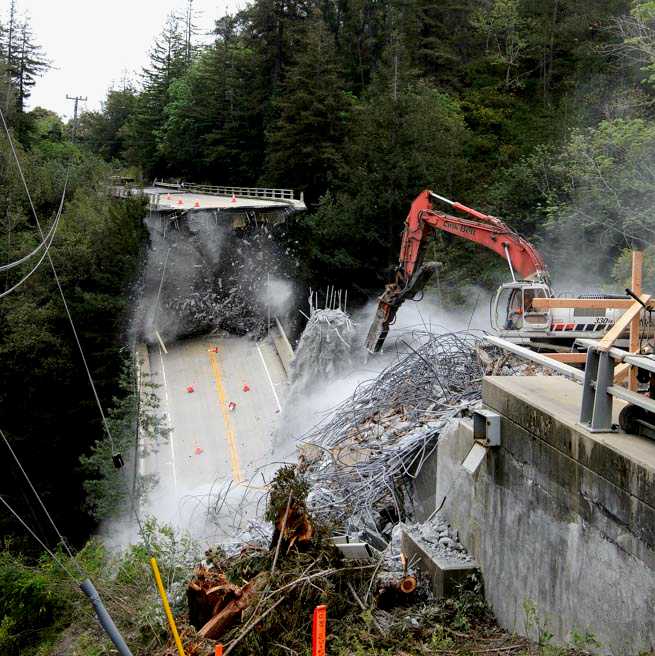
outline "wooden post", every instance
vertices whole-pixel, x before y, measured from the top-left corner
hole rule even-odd
[[[643,262],[643,251],[633,250],[632,255],[632,266],[631,289],[637,295],[642,294]],[[629,351],[633,353],[637,352],[639,348],[640,328],[640,314],[631,321],[630,328],[630,336]],[[637,374],[637,368],[631,366],[628,386],[630,390],[636,391],[638,387]]]

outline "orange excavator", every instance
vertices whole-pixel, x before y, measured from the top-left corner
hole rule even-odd
[[[435,262],[423,262],[429,239],[435,231],[442,231],[476,243],[495,252],[507,261],[512,278],[511,282],[503,284],[497,291],[491,312],[492,327],[502,336],[526,343],[570,345],[578,338],[599,338],[614,322],[621,311],[578,308],[568,309],[536,310],[532,305],[534,298],[553,298],[548,270],[541,255],[535,247],[499,219],[443,197],[429,190],[424,190],[413,202],[406,220],[402,240],[399,263],[392,281],[379,299],[378,307],[367,337],[366,348],[372,354],[380,351],[398,311],[404,301],[415,297],[423,288],[440,265]],[[436,204],[443,204],[466,216],[448,214],[436,208]],[[601,295],[589,294],[579,298],[593,298]]]

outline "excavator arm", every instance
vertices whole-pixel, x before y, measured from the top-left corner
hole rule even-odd
[[[412,297],[423,288],[440,264],[433,262],[423,263],[429,237],[436,231],[442,231],[481,245],[495,252],[507,260],[514,280],[517,274],[524,280],[535,280],[548,281],[547,269],[540,253],[528,242],[499,219],[437,195],[426,189],[413,202],[405,222],[398,266],[393,281],[385,287],[385,291],[379,299],[377,311],[367,337],[366,348],[371,354],[380,351],[399,308],[406,299]],[[449,205],[455,210],[467,214],[467,218],[447,214],[433,208],[434,200]]]

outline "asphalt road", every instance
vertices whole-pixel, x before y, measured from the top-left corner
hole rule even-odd
[[[205,209],[237,209],[241,208],[256,209],[282,208],[289,207],[299,210],[305,209],[304,201],[288,199],[284,201],[271,198],[258,198],[222,196],[188,192],[183,192],[154,187],[144,188],[144,193],[152,198],[156,198],[158,207],[164,209],[188,209],[192,208]]]
[[[191,530],[198,537],[200,525],[205,523],[207,508],[217,504],[217,491],[230,489],[233,497],[262,485],[261,474],[273,459],[272,447],[274,434],[279,422],[287,387],[286,374],[271,342],[232,337],[202,337],[182,341],[167,346],[167,354],[159,347],[151,347],[149,356],[152,381],[160,386],[157,390],[161,411],[165,416],[170,428],[169,438],[147,453],[141,462],[141,474],[157,476],[157,484],[150,493],[147,511],[160,519]],[[228,511],[232,506],[228,503],[224,509]]]

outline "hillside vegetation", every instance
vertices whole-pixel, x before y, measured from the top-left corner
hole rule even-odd
[[[129,338],[130,309],[147,240],[141,199],[109,200],[106,186],[112,173],[129,173],[146,182],[161,177],[217,184],[289,187],[304,192],[309,211],[291,220],[289,234],[302,264],[299,282],[347,288],[359,303],[380,290],[396,261],[403,221],[412,198],[424,187],[499,216],[540,246],[559,286],[619,286],[629,275],[629,248],[646,247],[645,285],[655,288],[655,107],[655,2],[634,0],[255,0],[237,14],[219,17],[209,38],[197,33],[193,2],[188,0],[181,15],[171,14],[151,50],[149,66],[132,80],[110,89],[101,110],[84,112],[76,126],[44,108],[29,109],[30,90],[50,64],[14,0],[0,29],[0,104],[38,216],[45,228],[53,224],[66,185],[61,222],[50,251],[96,383],[99,397],[121,444],[130,445],[136,431],[136,404]],[[101,516],[118,505],[111,452],[54,277],[47,262],[7,295],[30,271],[33,261],[0,275],[0,425],[62,530],[93,572],[102,570],[110,591],[110,568],[144,580],[147,565],[138,546],[121,566],[90,539]],[[0,513],[0,654],[44,654],[77,613],[77,603],[50,584],[61,575],[9,513]],[[42,241],[5,133],[0,136],[0,265],[22,257]],[[430,247],[443,264],[439,282],[444,302],[458,303],[469,284],[489,287],[507,275],[503,261],[471,245],[438,237]],[[0,494],[29,521],[49,546],[58,542],[2,442]],[[159,623],[150,633],[161,637]]]

